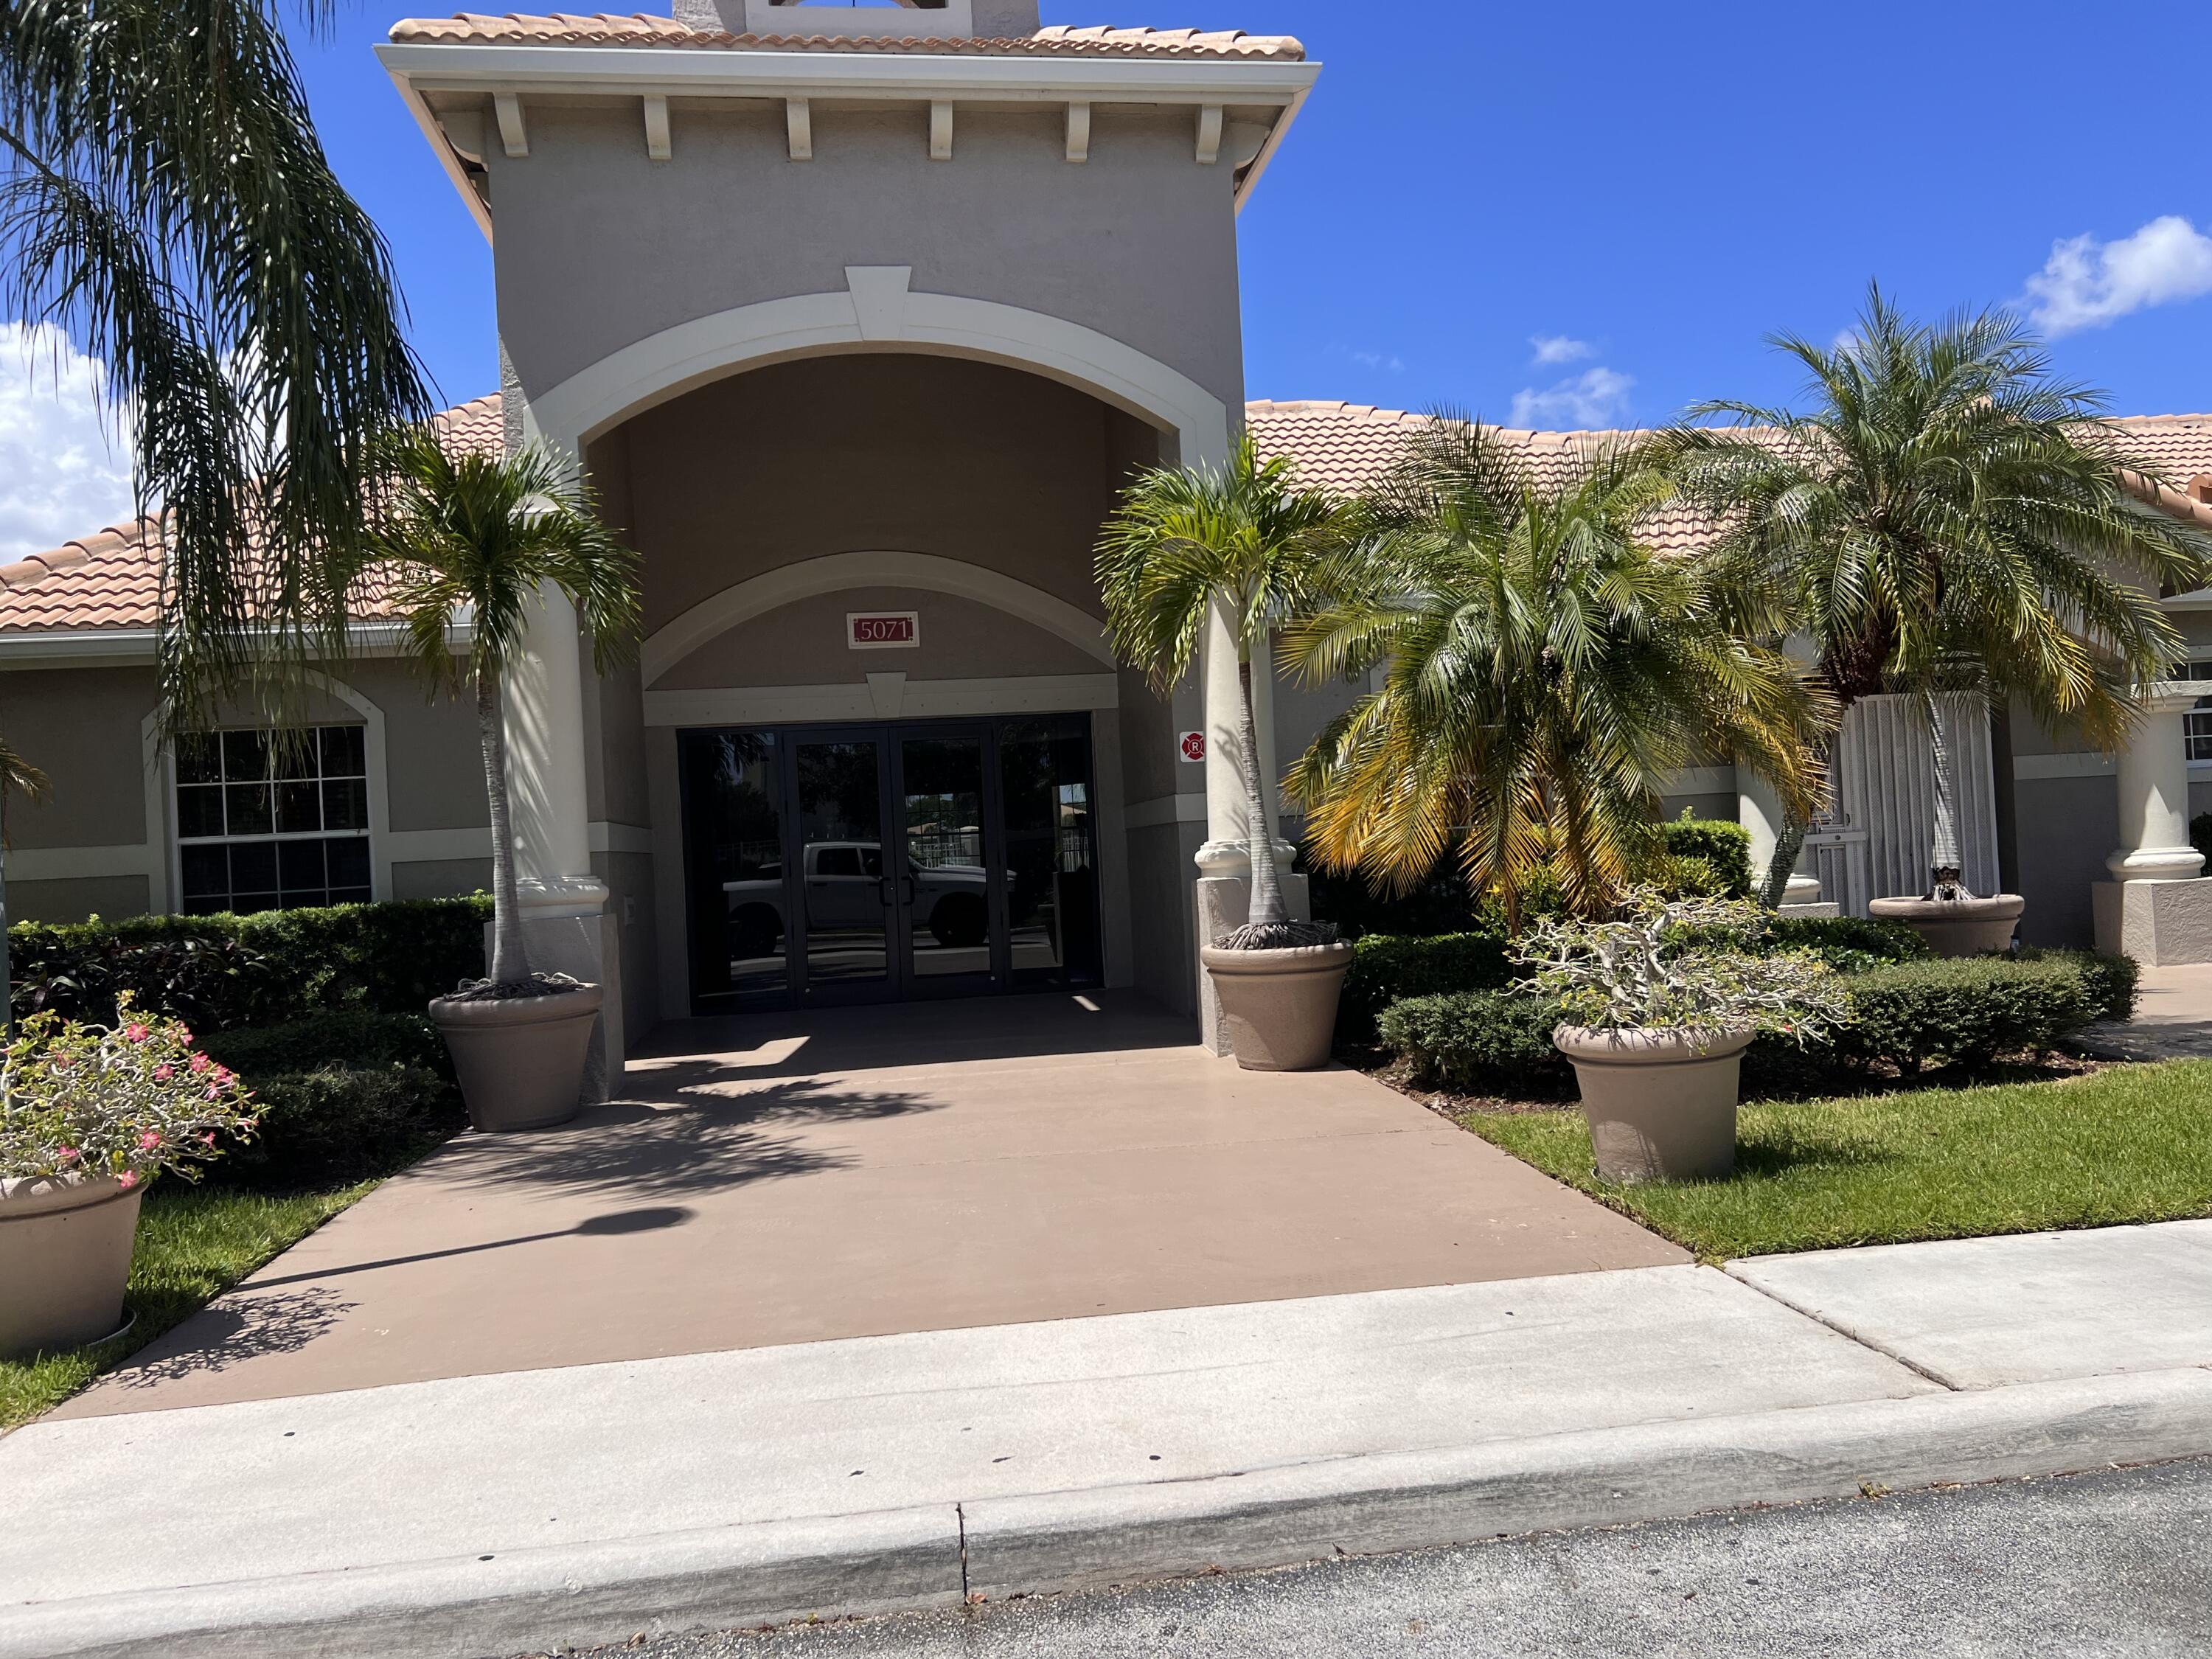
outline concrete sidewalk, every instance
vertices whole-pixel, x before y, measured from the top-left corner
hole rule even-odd
[[[1850,1492],[2061,1471],[2212,1452],[2212,1222],[1762,1260],[1731,1269],[1666,1267],[869,1338],[430,1381],[337,1393],[36,1424],[2,1442],[0,1655],[490,1654],[625,1638],[638,1630],[738,1625],[1424,1545]]]

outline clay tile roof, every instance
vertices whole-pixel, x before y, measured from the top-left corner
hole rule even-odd
[[[918,53],[1043,57],[1228,58],[1296,62],[1306,56],[1302,43],[1291,37],[1250,35],[1242,32],[1052,25],[1026,37],[975,38],[887,37],[738,33],[691,25],[673,17],[647,15],[458,14],[450,18],[402,20],[390,30],[392,41],[412,44],[531,44],[861,53]]]
[[[150,518],[130,525],[112,526],[64,546],[0,567],[0,635],[106,629],[151,629],[160,619],[161,566],[157,521]],[[496,394],[457,406],[436,417],[456,447],[496,450],[503,442],[500,398]],[[371,580],[362,595],[358,613],[369,618],[386,613],[384,583]]]

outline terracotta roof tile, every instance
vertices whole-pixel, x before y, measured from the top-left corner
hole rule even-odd
[[[12,635],[88,629],[151,629],[160,619],[161,576],[157,521],[149,518],[131,525],[111,526],[54,550],[0,567],[0,634]],[[496,449],[504,442],[500,398],[496,394],[457,406],[437,417],[456,446],[471,449]],[[386,583],[373,577],[366,583],[358,610],[364,617],[386,614]]]
[[[1243,32],[1050,25],[1032,36],[983,38],[888,37],[741,33],[696,27],[674,17],[647,15],[458,14],[451,17],[402,20],[389,33],[392,41],[412,44],[523,44],[556,46],[621,46],[721,50],[1052,57],[1231,58],[1301,62],[1306,52],[1294,37],[1251,35]]]

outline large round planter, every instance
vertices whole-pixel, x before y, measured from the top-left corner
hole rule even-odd
[[[2026,901],[2020,895],[2002,894],[1955,901],[1910,897],[1878,898],[1869,902],[1869,912],[1875,918],[1903,921],[1914,929],[1940,957],[1962,957],[2008,950]]]
[[[1224,1025],[1237,1062],[1247,1069],[1274,1071],[1313,1069],[1329,1059],[1340,991],[1354,952],[1350,943],[1340,941],[1318,945],[1265,950],[1234,950],[1206,945],[1200,952],[1221,1004]]]
[[[428,1012],[445,1036],[472,1124],[481,1131],[504,1132],[546,1127],[568,1121],[579,1111],[583,1073],[593,1026],[604,997],[600,986],[584,985],[541,996],[476,1000],[442,997],[431,1001]]]
[[[1554,1044],[1574,1065],[1600,1178],[1617,1182],[1704,1179],[1726,1176],[1734,1170],[1741,1056],[1753,1033],[1729,1032],[1694,1042],[1685,1032],[1671,1028],[1609,1030],[1562,1025],[1554,1034]]]
[[[112,1334],[120,1327],[143,1184],[125,1189],[112,1176],[70,1185],[44,1178],[0,1180],[0,1358],[70,1349]]]

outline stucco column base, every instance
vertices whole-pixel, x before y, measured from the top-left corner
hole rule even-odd
[[[1777,907],[1778,915],[1787,918],[1833,919],[1841,915],[1840,903],[1832,901],[1795,902],[1785,901]]]
[[[1804,873],[1793,873],[1787,878],[1781,900],[1781,908],[1815,906],[1821,902],[1822,896],[1821,884],[1817,877]],[[1759,872],[1754,866],[1754,881],[1758,878]]]
[[[626,1054],[617,919],[607,913],[576,914],[533,908],[526,896],[522,922],[525,944],[533,970],[543,973],[559,973],[602,987],[603,999],[587,1054],[580,1094],[581,1104],[597,1104],[611,1097],[620,1079]],[[484,927],[487,961],[492,948],[490,923]]]
[[[1248,876],[1250,864],[1248,843],[1242,839],[1210,839],[1202,844],[1193,858],[1202,876],[1232,878],[1242,881]],[[1289,877],[1297,855],[1297,848],[1279,837],[1272,842],[1279,873],[1284,877]]]
[[[2095,947],[2106,954],[2124,954],[2147,966],[2212,963],[2212,878],[2110,881],[2092,884]]]
[[[1202,1048],[1217,1057],[1228,1057],[1232,1052],[1218,996],[1201,955],[1203,950],[1228,932],[1244,924],[1249,916],[1249,887],[1243,875],[1232,876],[1201,876],[1195,883],[1194,961],[1197,974]],[[1310,920],[1310,889],[1306,876],[1290,874],[1284,858],[1283,895],[1286,909],[1292,920]],[[1239,858],[1238,868],[1248,868],[1248,860]]]

